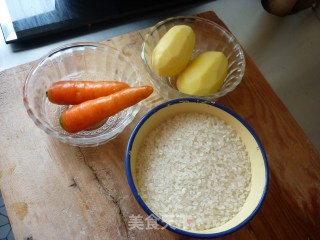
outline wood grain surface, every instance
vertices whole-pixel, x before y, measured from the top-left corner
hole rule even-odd
[[[141,111],[132,123],[115,139],[101,146],[92,148],[82,148],[70,146],[53,139],[37,128],[27,114],[22,102],[22,87],[27,74],[34,62],[0,72],[0,186],[16,239],[168,239],[189,239],[166,230],[154,229],[130,229],[129,222],[131,215],[147,217],[135,200],[129,189],[125,176],[124,155],[128,138],[134,126],[146,111],[164,101],[155,93],[145,103]],[[305,239],[320,240],[320,155],[264,78],[251,59],[246,55],[247,66],[242,83],[230,94],[220,99],[219,102],[234,110],[250,124],[261,140],[267,155],[270,171],[269,190],[263,206],[256,216],[244,227],[223,239]],[[140,70],[144,80],[148,83],[148,77],[140,60],[140,47],[147,29],[104,41],[103,43],[115,47],[131,58]],[[223,22],[212,12],[206,12],[198,15],[212,20],[224,26]]]

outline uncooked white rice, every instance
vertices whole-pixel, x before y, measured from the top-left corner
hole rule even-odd
[[[229,220],[240,211],[250,191],[251,179],[251,168],[249,158],[244,145],[242,141],[234,129],[219,119],[208,114],[196,113],[181,113],[162,123],[149,133],[140,148],[137,159],[137,182],[140,195],[152,211],[170,225],[189,230],[202,230],[220,226]]]

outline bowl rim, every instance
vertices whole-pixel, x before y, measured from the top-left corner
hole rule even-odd
[[[144,66],[146,70],[149,74],[151,78],[156,80],[158,84],[165,88],[170,94],[179,95],[179,98],[200,98],[212,100],[217,99],[221,97],[234,90],[241,82],[245,72],[246,66],[246,59],[244,51],[241,45],[234,35],[227,29],[215,22],[211,20],[204,18],[196,16],[177,16],[175,17],[171,17],[161,21],[152,26],[149,30],[145,35],[143,39],[143,42],[141,46],[141,54],[140,56],[143,62]],[[204,22],[218,29],[226,36],[232,40],[239,51],[239,55],[242,61],[241,66],[236,69],[240,70],[239,76],[235,82],[235,83],[230,85],[223,90],[209,95],[192,95],[183,93],[169,86],[163,82],[162,77],[156,75],[152,70],[148,64],[146,59],[145,52],[146,45],[149,39],[154,32],[161,26],[171,21],[180,20],[184,20],[184,19]],[[150,80],[152,83],[154,81]]]
[[[234,232],[238,230],[244,226],[257,214],[261,207],[266,197],[269,183],[269,170],[267,158],[265,151],[260,140],[255,132],[249,124],[245,120],[232,110],[221,104],[216,102],[212,102],[204,99],[196,98],[182,98],[170,100],[159,105],[152,109],[143,116],[139,121],[133,130],[129,138],[126,150],[125,157],[125,165],[126,171],[127,181],[132,192],[136,200],[145,212],[155,220],[159,224],[169,230],[176,233],[186,236],[190,237],[203,238],[213,238],[225,236]],[[245,220],[232,228],[225,231],[220,232],[216,233],[196,233],[183,230],[166,223],[159,217],[154,213],[150,209],[139,194],[137,189],[134,183],[133,177],[131,171],[131,151],[136,136],[140,129],[147,120],[154,114],[160,110],[168,106],[182,103],[186,103],[186,102],[206,104],[220,109],[231,115],[239,121],[250,133],[253,136],[259,147],[263,158],[265,173],[266,173],[264,189],[261,197],[257,205],[253,211],[245,219]]]
[[[41,119],[37,118],[29,104],[27,93],[27,88],[31,77],[34,72],[39,68],[41,63],[43,62],[49,57],[61,51],[62,51],[77,47],[92,47],[105,49],[110,50],[117,53],[122,56],[125,60],[133,69],[137,74],[137,78],[139,83],[141,80],[141,75],[139,69],[133,64],[131,59],[123,54],[120,50],[106,44],[98,42],[75,42],[62,45],[51,50],[34,62],[34,64],[28,73],[23,84],[22,93],[23,91],[23,102],[29,116],[32,119],[36,126],[45,132],[50,136],[54,137],[62,142],[67,143],[74,146],[89,147],[97,146],[107,142],[113,139],[119,134],[130,124],[141,108],[141,103],[136,104],[135,110],[124,120],[122,125],[117,127],[111,135],[110,132],[106,133],[107,137],[104,137],[104,135],[98,135],[90,138],[82,137],[74,137],[74,134],[68,135],[54,131],[44,125]]]

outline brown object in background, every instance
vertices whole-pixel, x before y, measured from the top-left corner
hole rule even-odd
[[[262,5],[265,10],[270,13],[277,16],[284,16],[295,13],[308,8],[315,7],[320,2],[317,0],[261,0]]]

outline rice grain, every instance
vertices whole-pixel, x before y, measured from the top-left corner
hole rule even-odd
[[[240,211],[250,191],[251,179],[251,169],[248,154],[242,141],[234,129],[221,120],[208,114],[198,113],[181,113],[160,124],[149,133],[140,147],[137,159],[137,182],[139,193],[150,209],[164,221],[173,226],[188,230],[202,230],[220,226],[228,221]]]

